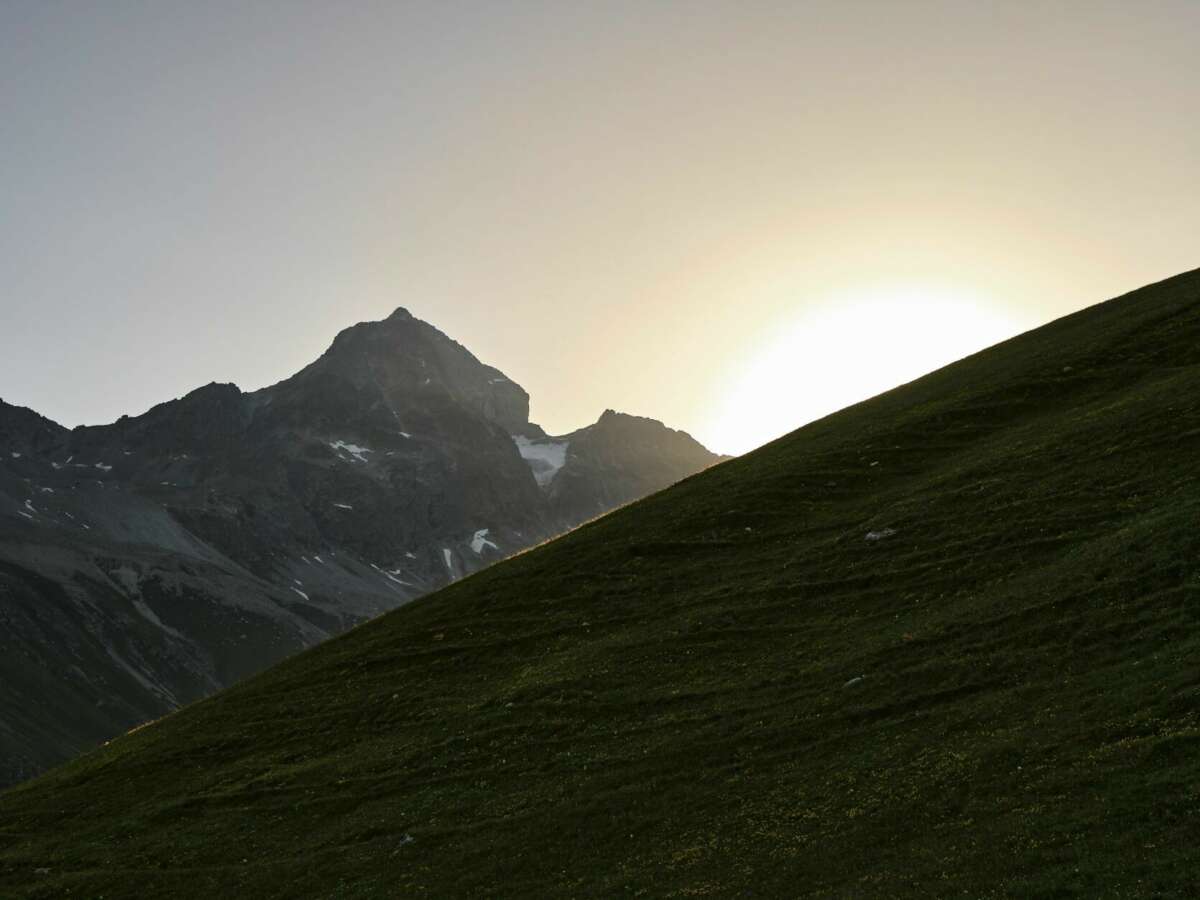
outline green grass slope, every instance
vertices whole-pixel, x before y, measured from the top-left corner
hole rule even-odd
[[[1070,316],[826,419],[415,603],[0,796],[0,896],[272,897],[495,896],[1164,896],[1193,894],[1200,865],[1200,275],[1195,271]]]

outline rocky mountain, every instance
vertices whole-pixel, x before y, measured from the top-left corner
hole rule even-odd
[[[85,748],[254,673],[282,658],[625,503],[677,481],[719,460],[690,437],[656,421],[606,411],[593,426],[553,437],[529,421],[529,396],[520,386],[433,327],[400,308],[386,320],[348,327],[318,360],[282,383],[248,394],[229,384],[213,384],[108,426],[65,429],[30,410],[0,404],[0,785],[22,779]]]

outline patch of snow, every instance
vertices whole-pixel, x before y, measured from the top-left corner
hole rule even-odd
[[[87,530],[90,530],[90,526],[84,523],[83,525],[82,523],[82,527]]]
[[[417,559],[416,555],[410,552],[406,552],[406,556],[411,559]]]
[[[355,461],[364,463],[368,462],[364,454],[372,452],[370,449],[354,444],[339,440],[338,441],[330,442],[329,446],[336,451],[343,451],[352,456]]]
[[[481,555],[484,548],[487,547],[498,550],[498,545],[486,538],[490,530],[485,528],[476,531],[470,543],[472,549],[477,555]]]
[[[877,531],[868,532],[865,536],[865,540],[870,541],[877,541],[894,535],[898,532],[892,528],[888,527]]]
[[[338,503],[334,503],[333,506],[340,509],[349,510],[353,510],[352,506],[348,504]]]
[[[387,571],[382,573],[391,581],[397,584],[405,586],[411,586],[410,583],[404,581],[395,576],[401,574],[401,569],[396,569],[391,571]]]
[[[23,516],[28,519],[32,520],[33,516],[28,513],[19,510],[18,513],[19,515]]]
[[[299,586],[303,586],[303,582],[301,580],[297,579],[293,579],[294,583],[295,584]]]
[[[53,469],[57,470],[61,470],[63,466],[60,464],[56,462],[52,462],[51,464]]]
[[[323,559],[318,555],[314,555],[314,560],[315,558],[316,562],[323,565],[324,563]]]
[[[529,466],[538,485],[544,488],[551,482],[560,469],[564,466],[569,442],[565,441],[544,440],[534,441],[522,435],[514,435],[513,439],[521,456]]]
[[[47,487],[39,487],[38,490],[43,493],[53,494],[55,493],[54,489]]]
[[[411,434],[400,430],[399,434],[407,439],[411,439]]]
[[[17,459],[21,458],[22,454],[18,452],[11,452],[11,458],[16,459]]]
[[[453,575],[453,569],[452,554],[450,548],[443,548],[442,551],[444,562],[449,572]]]
[[[291,590],[301,596],[304,600],[309,601],[309,596],[305,592],[295,587],[291,587]]]
[[[26,509],[33,513],[37,513],[38,512],[33,505],[31,500],[26,499],[24,503]]]

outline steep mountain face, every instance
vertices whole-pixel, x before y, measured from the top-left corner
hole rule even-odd
[[[1070,316],[824,419],[411,604],[0,796],[0,895],[18,897],[610,897],[1195,897],[1200,830],[1200,528],[1200,270]],[[571,450],[532,433],[524,443],[550,491]]]
[[[639,496],[684,477],[718,460],[694,441],[655,422],[606,412],[597,424],[561,438],[551,438],[528,419],[529,397],[521,387],[427,323],[400,309],[383,322],[359,324],[340,333],[324,356],[289,379],[253,394],[217,383],[110,425],[67,430],[30,411],[0,403],[0,621],[0,686],[7,714],[0,718],[0,784],[19,780],[94,743],[212,692],[295,652]]]

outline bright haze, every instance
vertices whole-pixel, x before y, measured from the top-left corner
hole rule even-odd
[[[322,352],[340,328],[406,306],[518,381],[532,394],[532,419],[560,433],[594,420],[605,406],[659,418],[723,452],[740,453],[813,419],[1061,314],[1200,264],[1195,239],[1200,213],[1200,3],[759,2],[63,3],[9,1],[0,6],[0,396],[71,425],[109,421],[218,379],[254,389],[288,376]]]

